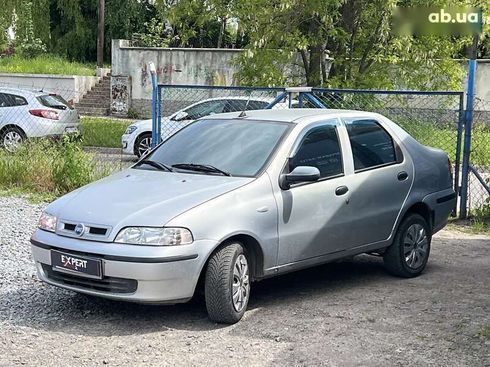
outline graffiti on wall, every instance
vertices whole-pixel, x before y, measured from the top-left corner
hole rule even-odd
[[[182,79],[184,83],[211,85],[229,85],[234,82],[228,79],[229,69],[225,68],[210,68],[203,65],[189,65],[183,68],[179,65],[168,64],[163,66],[157,66],[156,70],[158,82],[164,84],[171,84],[175,83],[177,78]],[[143,63],[141,67],[140,81],[142,87],[146,88],[151,86],[151,77],[146,63]]]
[[[130,76],[111,76],[111,114],[117,114],[126,115],[130,106]]]

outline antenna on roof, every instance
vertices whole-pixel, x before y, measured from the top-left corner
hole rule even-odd
[[[241,112],[238,116],[240,118],[242,118],[247,117],[246,112],[247,109],[249,104],[252,92],[250,89],[248,98],[243,110]]]

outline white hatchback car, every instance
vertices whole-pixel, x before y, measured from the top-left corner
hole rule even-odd
[[[167,117],[162,117],[162,129],[161,136],[162,140],[199,118],[220,113],[233,112],[245,110],[257,110],[264,109],[274,100],[271,98],[253,98],[234,96],[236,97],[223,97],[206,99],[188,106],[178,111]],[[122,137],[122,146],[124,154],[135,155],[139,157],[146,153],[151,148],[152,124],[152,120],[148,119],[135,122],[128,127]],[[283,109],[288,108],[287,103],[281,102],[274,106],[275,109]],[[292,101],[293,106],[297,105],[298,101]]]
[[[60,95],[41,91],[32,91],[14,88],[0,88],[0,146],[12,152],[16,150],[21,142],[27,138],[40,137],[57,137],[65,134],[76,133],[80,131],[80,120],[77,111],[67,102]]]

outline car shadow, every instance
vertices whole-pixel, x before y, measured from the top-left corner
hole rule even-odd
[[[79,294],[45,284],[37,280],[33,280],[25,287],[6,293],[0,303],[0,324],[5,322],[13,325],[33,328],[44,331],[48,330],[78,335],[103,336],[153,333],[166,331],[170,329],[200,331],[219,329],[229,326],[214,323],[208,319],[203,296],[198,294],[189,303],[173,305],[145,305],[115,301]],[[361,255],[352,260],[332,263],[264,280],[253,284],[248,310],[267,308],[269,314],[276,308],[282,308],[285,303],[292,306],[296,302],[304,302],[306,298],[333,297],[346,291],[378,282],[382,286],[388,282],[400,282],[404,280],[387,275],[383,267],[382,260],[373,256]],[[435,266],[428,266],[426,272],[434,271]]]

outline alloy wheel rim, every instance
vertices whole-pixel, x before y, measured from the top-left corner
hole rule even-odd
[[[240,254],[235,261],[233,268],[232,298],[232,302],[236,312],[241,312],[246,305],[248,300],[250,287],[249,276],[249,272],[248,263],[246,257],[242,254]]]
[[[403,242],[403,246],[404,256],[405,262],[408,267],[412,269],[416,269],[420,267],[426,259],[428,247],[428,240],[425,229],[422,225],[417,223],[411,225],[407,230]]]
[[[145,138],[143,138],[140,143],[138,148],[140,155],[141,156],[147,153],[151,147],[151,138],[147,137]]]
[[[22,141],[22,137],[18,132],[14,131],[10,131],[5,134],[3,143],[6,150],[13,152],[18,149],[19,146]]]

